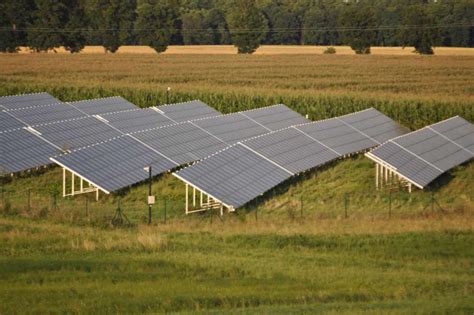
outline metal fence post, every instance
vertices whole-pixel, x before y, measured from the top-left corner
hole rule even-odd
[[[257,201],[255,201],[255,220],[258,221],[258,208]]]
[[[31,212],[31,189],[28,189],[28,197],[27,201],[28,203],[27,208],[28,212]]]
[[[303,218],[303,198],[301,195],[300,200],[300,206],[301,218]]]
[[[389,219],[391,219],[392,205],[392,192],[390,189],[389,196]]]
[[[344,194],[344,198],[345,214],[345,218],[349,217],[348,216],[347,212],[348,210],[348,193],[346,193]]]
[[[165,197],[164,199],[164,224],[166,224],[167,220],[167,201]]]
[[[86,217],[89,218],[89,198],[90,197],[86,196],[85,204],[86,210]]]

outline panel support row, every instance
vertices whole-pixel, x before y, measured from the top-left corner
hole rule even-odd
[[[223,216],[225,207],[229,212],[234,210],[227,207],[216,199],[215,199],[202,191],[192,186],[185,182],[185,213],[186,215],[198,212],[208,211],[214,209],[219,209],[221,217]],[[190,185],[193,192],[190,195]],[[199,200],[197,200],[197,194],[199,194]]]
[[[99,189],[89,182],[88,181],[72,172],[68,172],[67,168],[63,168],[62,176],[63,178],[63,188],[62,193],[63,197],[69,196],[73,196],[81,194],[90,193],[95,193],[96,200],[100,199],[99,198]],[[70,179],[70,183],[68,186],[68,173],[71,173]],[[77,183],[75,182],[77,176],[79,182]]]

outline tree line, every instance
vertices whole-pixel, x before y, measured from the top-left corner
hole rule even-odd
[[[252,53],[262,44],[285,45],[350,45],[355,52],[361,54],[370,53],[370,46],[414,46],[418,53],[433,54],[432,46],[474,47],[474,1],[470,0],[14,0],[0,0],[0,52],[17,52],[20,46],[26,46],[37,52],[46,51],[62,46],[73,54],[80,51],[87,45],[102,45],[106,52],[115,53],[121,45],[148,45],[159,53],[165,51],[169,45],[235,44],[239,53]]]

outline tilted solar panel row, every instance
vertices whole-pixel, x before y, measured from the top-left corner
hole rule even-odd
[[[380,163],[398,174],[402,177],[420,188],[424,188],[443,173],[458,165],[470,160],[474,157],[474,125],[460,117],[456,116],[447,120],[426,127],[419,130],[397,138],[390,140],[372,151],[367,153],[366,156],[378,163]]]
[[[65,152],[107,140],[130,132],[176,123],[171,119],[152,109],[141,109],[120,97],[113,97],[68,103],[61,103],[47,93],[34,93],[36,94],[2,97],[0,99],[9,109],[0,104],[0,120],[1,124],[0,133],[21,128],[28,128],[23,132],[9,134],[8,146],[2,146],[2,156],[0,160],[0,166],[6,172],[16,172],[49,164],[49,157]],[[179,116],[195,118],[199,111],[215,113],[214,109],[208,111],[209,106],[201,102],[194,102],[190,111],[183,110]],[[22,146],[26,135],[31,146]],[[38,137],[38,141],[30,140],[31,136]],[[15,161],[23,156],[26,158],[22,161]],[[180,109],[174,105],[167,105],[171,108]],[[44,149],[49,145],[51,150]],[[101,117],[107,117],[111,122]],[[38,164],[41,160],[45,164]],[[20,156],[16,151],[21,152]]]
[[[139,142],[150,150],[161,154],[161,158],[166,157],[171,163],[168,169],[160,169],[161,172],[170,170],[180,165],[201,159],[227,147],[231,144],[254,136],[269,133],[268,129],[239,112],[231,114],[215,116],[208,118],[200,118],[195,120],[169,125],[165,119],[161,123],[166,125],[148,129],[135,131],[129,134],[132,139]],[[84,173],[84,166],[80,164],[93,162],[93,156],[97,156],[99,160],[104,155],[102,145],[89,147],[53,158],[54,162],[60,162],[62,166],[103,188],[106,193],[135,184],[136,177],[132,177],[110,183],[106,172],[117,173],[121,171],[112,171],[110,168],[120,167],[112,164],[109,168],[103,169],[101,164],[92,164],[90,172]],[[196,105],[203,109],[201,112],[206,112],[205,104],[193,102],[175,106],[171,105],[163,106],[168,109],[173,108],[172,113],[180,113],[173,116],[175,118],[190,114],[186,117],[196,117]],[[308,122],[303,118],[295,121],[294,112],[281,106],[258,109],[259,114],[265,112],[274,113],[276,109],[280,108],[280,114],[266,120],[267,123],[276,123],[281,125],[285,121],[282,112],[291,112],[286,122],[301,121]],[[134,111],[121,112],[108,115],[100,115],[100,119],[107,119],[108,123],[120,130],[121,126],[117,123],[130,119],[136,121],[131,115]],[[117,156],[127,156],[130,148],[122,147],[123,152],[116,152]],[[76,155],[83,155],[86,150],[91,157],[88,161],[76,157]],[[187,110],[178,111],[179,106],[187,107],[187,104],[192,104],[192,110]],[[141,124],[132,123],[127,125],[136,126],[133,130],[137,130]],[[138,165],[138,170],[149,165]],[[88,177],[92,173],[96,175],[94,179]],[[149,123],[143,122],[143,126],[150,127]],[[146,121],[147,117],[137,119]],[[120,119],[113,120],[119,115]],[[154,123],[160,124],[158,120]],[[246,114],[254,111],[247,111]],[[151,109],[150,114],[154,111]]]
[[[10,110],[15,109],[26,108],[36,106],[41,106],[60,103],[62,102],[49,94],[44,92],[40,93],[36,93],[17,95],[8,96],[4,96],[0,97],[0,105],[4,107],[5,109]]]
[[[348,154],[364,151],[379,144],[379,141],[387,141],[393,134],[400,135],[409,131],[374,109],[369,109],[360,112],[322,121],[309,123],[292,127],[263,135],[241,142],[221,152],[174,173],[175,176],[218,200],[228,207],[236,209],[295,174],[306,171]],[[240,172],[248,174],[247,169],[257,172],[258,176],[241,176],[231,177]],[[265,165],[267,173],[260,173],[255,170],[261,165]],[[262,180],[258,180],[259,176],[263,176]]]

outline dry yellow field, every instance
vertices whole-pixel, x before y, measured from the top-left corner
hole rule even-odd
[[[189,46],[169,46],[164,54],[236,54],[237,50],[233,45],[201,45]],[[316,46],[282,45],[278,46],[274,45],[263,45],[257,50],[255,54],[260,55],[298,54],[322,54],[327,47],[325,46]],[[436,55],[445,56],[474,56],[474,48],[454,47],[439,47],[434,49]],[[372,47],[372,54],[377,55],[413,55],[413,47]],[[117,53],[138,54],[157,54],[154,50],[147,46],[121,46]],[[103,54],[105,49],[101,46],[86,46],[82,53],[91,54]],[[337,55],[352,55],[356,53],[348,46],[335,46]],[[57,53],[69,53],[62,47],[54,50]],[[23,53],[32,53],[28,48],[23,47],[20,52]]]

